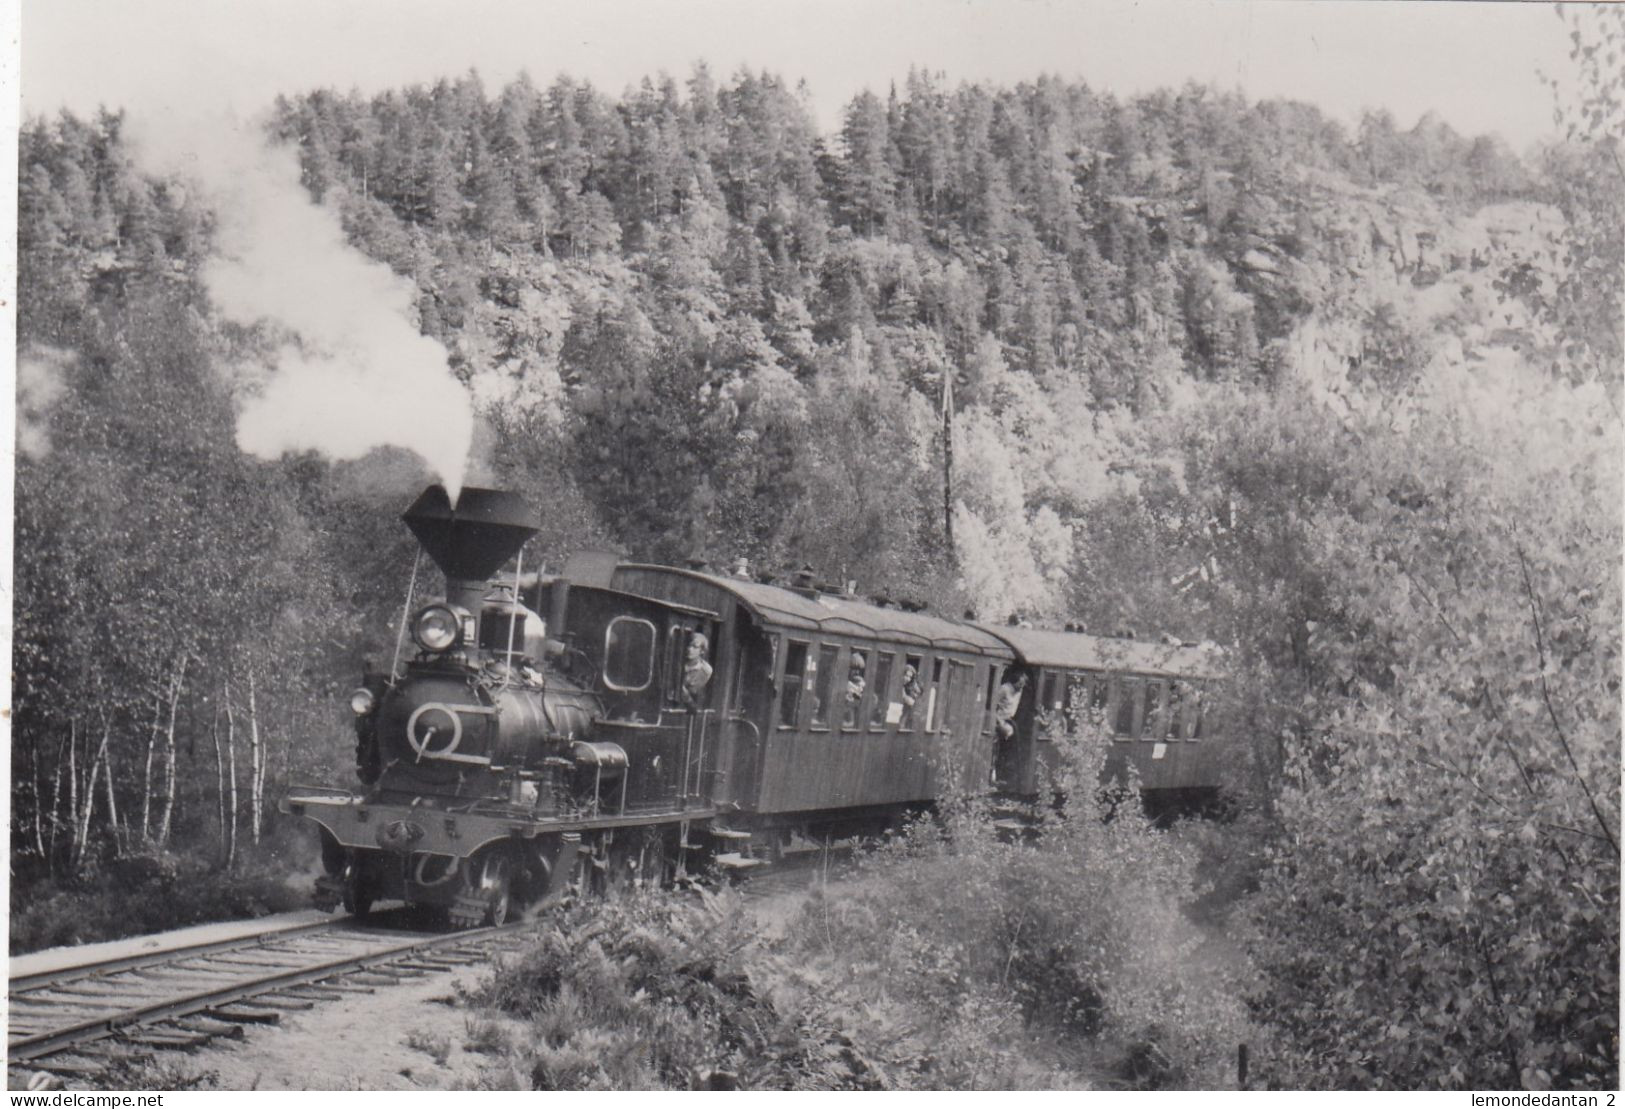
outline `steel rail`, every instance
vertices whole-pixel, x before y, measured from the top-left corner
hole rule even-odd
[[[144,952],[91,963],[76,964],[61,968],[10,977],[8,981],[8,995],[151,965],[179,961],[189,957],[234,949],[251,949],[289,938],[346,928],[350,922],[345,919],[335,919],[226,939],[206,941],[158,951]]]
[[[529,925],[522,922],[426,937],[380,949],[300,967],[212,989],[173,997],[46,1031],[14,1038],[7,1043],[7,1056],[12,1061],[37,1059],[82,1043],[99,1039],[139,1026],[192,1015],[290,987],[309,984],[360,969],[388,963],[412,953],[444,947],[454,947],[520,931]]]

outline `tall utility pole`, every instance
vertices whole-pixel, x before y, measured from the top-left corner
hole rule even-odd
[[[953,372],[950,366],[944,365],[942,372],[942,390],[941,413],[944,448],[943,455],[943,494],[944,532],[950,561],[955,560],[955,549],[952,519],[953,493],[952,477],[953,463],[953,395],[952,390]]]

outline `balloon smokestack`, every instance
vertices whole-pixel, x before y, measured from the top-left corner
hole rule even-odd
[[[516,492],[464,486],[454,507],[443,485],[433,484],[426,488],[401,517],[419,543],[444,574],[448,583],[448,600],[454,594],[482,594],[486,583],[539,529],[539,514]]]

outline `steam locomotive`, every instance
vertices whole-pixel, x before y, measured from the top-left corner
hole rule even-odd
[[[655,881],[704,868],[743,870],[773,861],[796,835],[812,839],[876,833],[951,790],[990,790],[1012,800],[1038,797],[1048,756],[1046,718],[1089,709],[1102,713],[1114,735],[1106,775],[1134,766],[1147,792],[1202,796],[1217,790],[1226,746],[1206,734],[1208,694],[1219,673],[1211,653],[1195,648],[955,620],[818,586],[807,574],[784,586],[697,569],[631,564],[596,553],[574,556],[557,576],[523,575],[522,547],[537,530],[534,511],[513,492],[465,487],[454,506],[438,484],[417,497],[402,519],[446,579],[445,595],[408,612],[390,672],[368,673],[352,696],[359,789],[295,787],[279,807],[318,824],[325,873],[317,885],[317,903],[363,916],[382,898],[443,910],[457,926],[503,923],[518,907],[586,886]],[[416,652],[401,664],[408,634]]]

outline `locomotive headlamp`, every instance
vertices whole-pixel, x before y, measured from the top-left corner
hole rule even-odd
[[[414,640],[423,649],[434,652],[443,652],[457,645],[461,638],[463,629],[463,621],[457,611],[445,604],[436,604],[423,609],[413,620],[412,633]]]
[[[354,714],[359,717],[363,717],[371,713],[375,705],[375,697],[372,691],[364,687],[360,687],[353,691],[349,699],[349,704]]]

